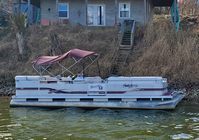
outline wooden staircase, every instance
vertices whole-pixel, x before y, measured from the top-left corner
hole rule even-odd
[[[119,68],[124,67],[125,67],[125,65],[133,47],[134,41],[135,24],[135,21],[133,20],[125,20],[122,26],[122,35],[119,47],[117,51],[115,52],[112,62],[112,64],[110,72],[111,75],[118,75],[118,72]]]
[[[131,31],[128,31],[128,30],[124,32],[123,35],[121,43],[121,45],[126,46],[130,46],[131,44]]]

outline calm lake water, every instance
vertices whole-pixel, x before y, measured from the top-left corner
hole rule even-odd
[[[161,110],[157,111],[153,110],[113,110],[105,109],[87,110],[75,108],[60,109],[56,109],[26,108],[9,108],[9,99],[0,98],[0,140],[12,140],[10,139],[17,140],[44,140],[48,139],[55,140],[93,140],[91,139],[109,140],[122,139],[126,140],[147,139],[155,140],[180,139],[194,139],[199,140],[199,105],[181,103],[174,111],[165,111]]]

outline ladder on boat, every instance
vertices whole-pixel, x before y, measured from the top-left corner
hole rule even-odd
[[[110,72],[110,74],[117,75],[118,73],[119,67],[120,67],[124,66],[127,62],[127,60],[130,54],[132,49],[133,49],[134,42],[135,30],[135,20],[124,20],[124,21],[121,27],[122,36],[121,39],[119,46],[119,47],[115,53],[112,62],[113,60]]]

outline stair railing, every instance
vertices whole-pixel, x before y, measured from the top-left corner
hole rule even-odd
[[[131,45],[135,44],[134,43],[135,30],[135,26],[136,22],[134,20],[133,23],[131,30]]]

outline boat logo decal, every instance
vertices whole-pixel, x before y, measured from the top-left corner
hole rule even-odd
[[[91,85],[90,88],[93,89],[94,87],[94,89],[98,88],[99,90],[103,90],[103,86],[99,85]]]
[[[129,88],[138,87],[138,85],[130,84],[123,84],[123,87]]]

